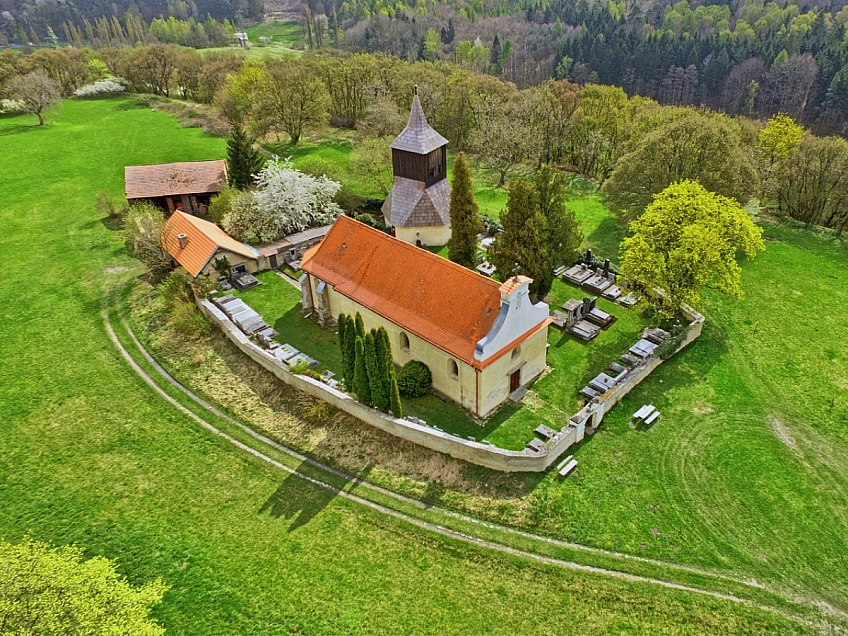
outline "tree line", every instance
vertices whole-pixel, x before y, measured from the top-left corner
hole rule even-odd
[[[65,95],[97,76],[112,75],[123,78],[132,92],[174,96],[214,105],[226,120],[244,125],[255,140],[284,134],[290,143],[331,124],[358,129],[355,167],[384,194],[392,184],[388,143],[405,125],[415,83],[429,123],[447,138],[454,149],[467,151],[472,159],[496,170],[503,186],[520,169],[551,165],[598,179],[606,202],[625,219],[635,218],[668,184],[685,179],[697,180],[710,190],[745,204],[753,197],[760,198],[767,209],[812,225],[822,225],[842,231],[846,222],[841,199],[846,186],[840,176],[846,161],[846,141],[832,137],[817,137],[789,117],[775,116],[774,121],[792,121],[801,136],[782,157],[769,156],[758,136],[771,129],[765,122],[691,106],[670,106],[642,96],[629,96],[622,88],[557,80],[524,89],[488,74],[476,73],[445,61],[411,63],[383,54],[346,54],[339,52],[309,52],[299,57],[248,59],[228,53],[201,56],[192,49],[156,44],[130,48],[40,50],[28,56],[9,50],[0,53],[0,98],[12,98],[9,79],[37,72],[57,83]]]
[[[3,4],[0,14],[0,46],[17,45],[23,47],[49,42],[52,34],[65,37],[65,43],[76,45],[82,38],[92,47],[114,45],[121,37],[132,43],[146,40],[140,36],[151,37],[150,29],[166,37],[172,37],[176,31],[168,31],[178,23],[181,30],[195,31],[184,41],[165,39],[159,40],[194,46],[208,38],[217,38],[218,27],[247,20],[262,20],[265,5],[262,0],[140,0],[65,0],[61,2],[25,2],[21,0],[12,0]]]

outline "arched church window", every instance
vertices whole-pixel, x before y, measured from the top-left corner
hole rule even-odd
[[[456,360],[450,359],[448,366],[449,373],[452,377],[457,378],[459,369]]]
[[[401,332],[399,337],[400,341],[400,348],[406,352],[409,352],[410,346],[410,342],[408,337],[406,333]]]

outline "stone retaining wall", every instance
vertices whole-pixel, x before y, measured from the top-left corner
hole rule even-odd
[[[393,435],[455,458],[503,472],[542,472],[555,463],[568,448],[583,440],[586,425],[597,427],[606,412],[643,380],[663,361],[658,358],[653,358],[604,395],[596,398],[572,417],[560,432],[537,451],[527,448],[521,451],[506,450],[485,443],[467,440],[405,419],[399,419],[364,405],[351,396],[310,377],[292,373],[289,367],[253,342],[219,309],[210,301],[198,298],[198,305],[204,315],[211,319],[242,352],[286,383],[317,398],[322,400],[368,424]],[[700,335],[704,317],[693,313],[693,320],[680,350]]]

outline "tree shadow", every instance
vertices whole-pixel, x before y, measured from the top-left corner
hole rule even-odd
[[[606,216],[599,224],[591,234],[587,238],[588,243],[592,246],[593,251],[598,259],[610,259],[614,266],[618,263],[619,247],[621,242],[627,234],[626,228],[615,216]]]
[[[301,527],[306,525],[330,504],[339,494],[347,483],[358,484],[366,480],[373,467],[372,463],[367,464],[357,475],[341,477],[344,473],[339,472],[332,486],[321,485],[312,480],[319,480],[324,484],[326,478],[320,471],[307,462],[302,462],[294,472],[284,479],[278,488],[273,492],[257,512],[261,514],[267,513],[276,519],[292,520],[287,529],[287,533],[291,533]]]
[[[41,129],[45,129],[45,126],[41,126],[37,124],[30,125],[20,124],[7,127],[0,129],[0,136],[7,136],[11,135],[24,134],[28,132]]]

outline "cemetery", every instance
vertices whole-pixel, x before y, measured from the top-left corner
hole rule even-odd
[[[556,448],[567,448],[592,433],[612,406],[650,374],[662,360],[653,354],[659,345],[670,338],[669,332],[655,326],[636,310],[619,305],[606,298],[586,297],[575,299],[586,291],[576,286],[563,274],[554,284],[549,301],[563,310],[554,310],[548,334],[547,370],[528,391],[485,418],[478,418],[438,394],[404,400],[405,419],[417,426],[416,439],[421,439],[420,430],[428,430],[439,438],[447,436],[459,442],[546,457]],[[341,357],[333,325],[329,329],[318,324],[318,315],[302,318],[302,298],[295,281],[282,273],[269,271],[257,274],[263,285],[255,290],[237,291],[214,300],[214,304],[244,333],[284,366],[306,374],[334,391],[343,391]],[[695,313],[683,346],[699,335],[703,319]],[[565,477],[575,470],[577,462],[570,457],[556,469]],[[604,352],[616,347],[617,358],[598,355],[596,342]],[[657,420],[649,412],[643,420],[648,427]],[[600,273],[606,281],[614,275]],[[581,335],[591,330],[590,339]],[[598,277],[592,273],[585,280]]]

